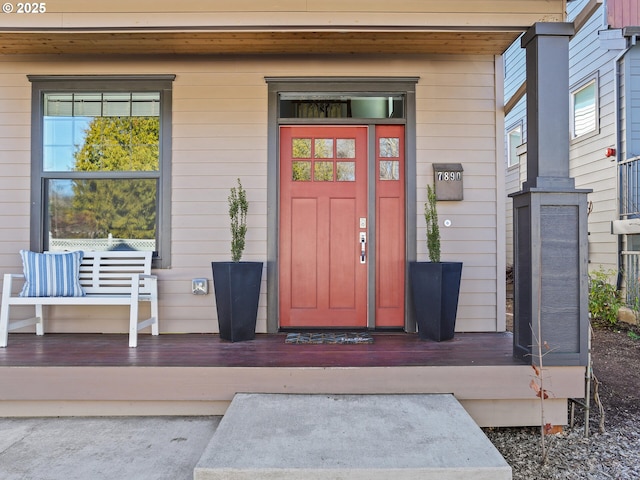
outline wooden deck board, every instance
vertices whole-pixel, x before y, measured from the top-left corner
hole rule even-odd
[[[414,334],[390,333],[374,333],[374,344],[342,345],[315,345],[285,344],[285,334],[259,335],[252,341],[233,343],[221,340],[218,335],[204,334],[161,335],[157,337],[140,334],[138,348],[128,348],[126,335],[104,334],[47,334],[41,337],[31,334],[10,334],[8,347],[0,349],[0,366],[94,366],[223,367],[366,367],[389,366],[476,366],[523,365],[512,354],[513,339],[511,333],[460,333],[451,341],[441,343],[421,340]]]

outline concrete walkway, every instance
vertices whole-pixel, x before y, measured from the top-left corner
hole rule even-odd
[[[217,427],[221,417],[100,417],[84,418],[75,417],[71,418],[0,418],[0,480],[191,480],[194,468]]]
[[[167,480],[296,479],[354,479],[365,480],[438,479],[511,480],[511,469],[452,395],[278,395],[238,394],[222,420],[218,417],[126,417],[0,418],[0,480]]]

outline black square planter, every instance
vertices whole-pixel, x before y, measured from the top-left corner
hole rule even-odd
[[[462,262],[410,262],[409,269],[413,302],[418,329],[418,333],[421,339],[431,339],[439,342],[452,339],[454,336],[459,294],[462,268]]]
[[[212,262],[213,278],[219,326],[220,338],[234,342],[250,340],[255,339],[255,333],[259,298],[263,266],[263,262]]]

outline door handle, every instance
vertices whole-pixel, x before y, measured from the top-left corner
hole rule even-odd
[[[365,265],[366,261],[366,232],[360,232],[360,263]]]

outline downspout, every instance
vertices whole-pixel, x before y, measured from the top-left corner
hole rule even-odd
[[[620,157],[622,154],[622,138],[619,111],[621,85],[620,76],[620,60],[637,44],[637,35],[633,34],[630,38],[629,45],[616,56],[613,61],[614,63],[615,106],[616,118],[616,154],[618,183],[618,218],[620,218],[622,209],[621,200],[622,200],[621,193],[624,191],[622,183],[622,176],[620,173]],[[622,290],[623,276],[622,254],[623,248],[623,236],[618,234],[617,247],[617,275],[616,286],[617,290]]]

